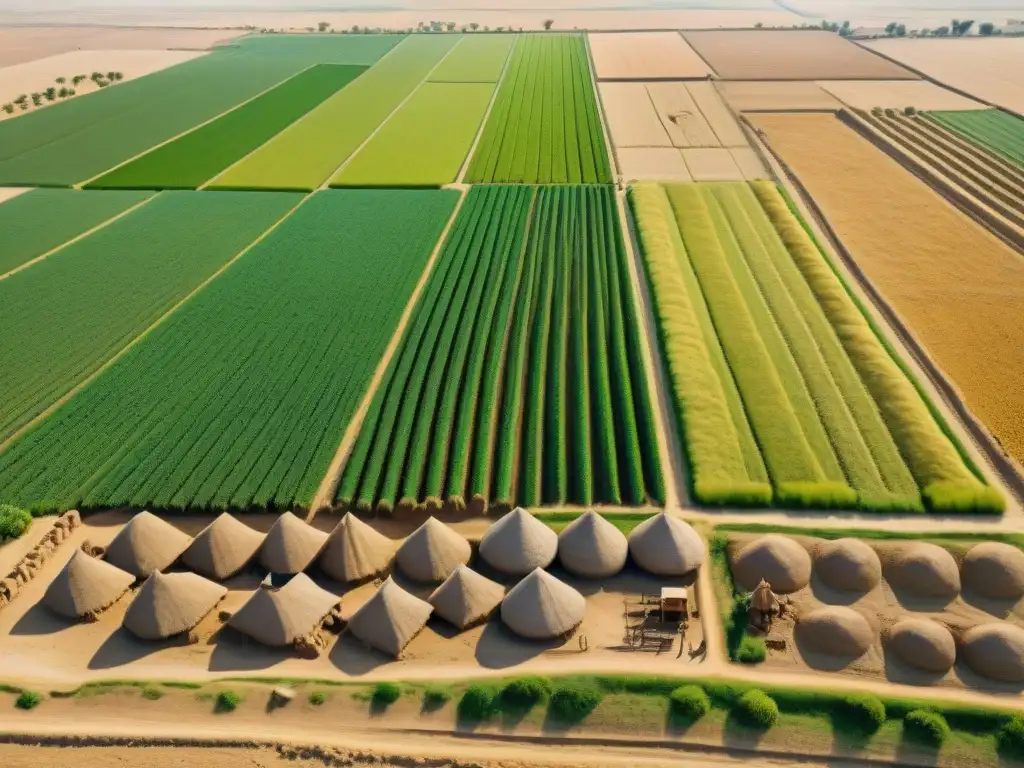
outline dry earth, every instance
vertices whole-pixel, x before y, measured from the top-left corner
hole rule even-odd
[[[638,80],[668,78],[701,78],[713,72],[677,32],[655,32],[651,33],[605,33],[589,35],[589,42],[597,79],[633,79]]]
[[[25,188],[15,188],[0,188],[0,203],[7,201],[29,190]]]
[[[78,50],[94,51],[105,50],[164,50],[171,49],[201,51],[230,40],[243,33],[239,30],[229,31],[214,29],[193,29],[110,27],[0,27],[0,68]],[[61,23],[72,23],[72,19],[63,19]],[[0,23],[3,23],[3,14],[0,10]]]
[[[692,181],[692,178],[679,150],[670,146],[660,148],[620,148],[616,151],[621,178],[626,183],[637,181]]]
[[[694,181],[742,181],[745,177],[728,149],[704,148],[681,149],[680,151]]]
[[[972,110],[983,109],[985,105],[927,81],[822,81],[816,84],[850,107],[867,110],[877,107],[897,109],[913,107],[919,110]]]
[[[721,81],[715,83],[722,98],[734,109],[740,112],[755,111],[794,111],[835,110],[841,108],[842,104],[830,94],[821,88],[819,84],[811,82],[722,81]]]

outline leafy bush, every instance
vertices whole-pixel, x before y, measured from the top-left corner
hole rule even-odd
[[[385,707],[390,705],[397,701],[401,695],[401,689],[398,684],[391,682],[378,682],[374,688],[371,699],[372,703],[379,707]]]
[[[1018,757],[1024,754],[1024,715],[1018,714],[1006,722],[999,731],[997,736],[999,751],[1010,756]]]
[[[31,513],[23,509],[6,504],[0,504],[0,540],[19,538],[25,531],[32,521],[32,517]]]
[[[886,722],[886,708],[880,699],[873,695],[867,694],[854,694],[844,698],[838,708],[839,712],[843,719],[864,733],[874,733]]]
[[[236,693],[232,691],[220,691],[215,698],[215,712],[231,712],[236,709],[241,700],[240,696]]]
[[[564,723],[575,723],[580,721],[592,712],[600,702],[602,698],[602,691],[594,684],[583,682],[565,682],[556,688],[550,700],[549,711],[555,718]]]
[[[327,698],[326,692],[320,691],[315,691],[309,694],[308,700],[311,705],[320,706],[326,702]]]
[[[684,685],[674,690],[670,696],[670,704],[673,714],[691,720],[698,720],[709,712],[711,708],[711,702],[704,689],[696,685]]]
[[[735,653],[735,660],[742,663],[749,664],[755,664],[763,662],[767,655],[767,648],[765,644],[764,638],[744,634]]]
[[[551,692],[552,684],[550,680],[540,677],[523,677],[509,683],[501,692],[499,702],[503,709],[518,710],[528,710],[542,700]]]
[[[41,703],[42,699],[42,695],[36,692],[30,691],[22,691],[16,700],[15,705],[18,708],[24,710],[29,710],[33,709]]]
[[[494,713],[496,696],[494,689],[488,686],[479,684],[473,684],[466,689],[458,705],[458,715],[460,720],[478,722],[486,720]]]
[[[164,696],[163,691],[156,687],[152,686],[146,686],[142,688],[141,694],[144,699],[153,701],[158,700]]]
[[[433,686],[426,689],[423,696],[423,703],[424,707],[430,710],[438,709],[448,702],[451,697],[451,693],[448,688],[437,686]]]
[[[941,745],[950,735],[950,728],[944,717],[936,712],[923,709],[917,709],[907,714],[904,719],[904,730],[914,740],[937,747]]]
[[[734,713],[747,725],[766,729],[770,727],[778,720],[779,710],[777,703],[766,693],[759,689],[752,689],[743,694],[735,704]]]

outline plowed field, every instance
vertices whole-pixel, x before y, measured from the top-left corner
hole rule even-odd
[[[605,33],[589,35],[589,43],[598,79],[633,79],[637,80],[667,78],[702,78],[713,72],[679,34],[673,31],[645,33]]]

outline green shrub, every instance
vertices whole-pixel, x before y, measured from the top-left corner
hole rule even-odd
[[[236,709],[241,700],[240,696],[236,693],[232,691],[221,691],[216,695],[215,702],[215,712],[231,712]]]
[[[580,721],[592,712],[600,702],[602,698],[602,692],[597,686],[590,683],[574,681],[560,684],[555,690],[550,700],[549,711],[556,719],[564,723],[575,723]]]
[[[524,677],[512,681],[501,691],[499,703],[503,709],[516,710],[528,710],[542,700],[551,692],[552,684],[547,678],[537,677]]]
[[[1014,757],[1024,756],[1024,715],[1018,714],[1006,722],[999,731],[997,736],[999,752]]]
[[[320,706],[326,702],[327,698],[327,693],[322,691],[315,691],[309,694],[308,700],[311,705]]]
[[[16,700],[15,705],[18,709],[29,710],[33,709],[42,702],[42,695],[36,692],[30,691],[22,691]]]
[[[380,707],[385,707],[390,705],[397,701],[401,695],[401,689],[399,685],[393,682],[379,682],[374,687],[371,700],[374,705]]]
[[[885,706],[879,698],[870,694],[853,694],[844,698],[838,707],[838,711],[843,720],[864,733],[875,733],[885,722],[887,717]]]
[[[777,703],[766,693],[759,689],[752,689],[743,694],[736,703],[733,711],[741,721],[748,725],[766,729],[770,727],[778,720],[779,710]]]
[[[32,517],[31,513],[23,509],[6,504],[0,504],[0,540],[19,538],[25,531],[32,521]]]
[[[448,702],[451,697],[451,692],[449,688],[438,686],[427,687],[423,695],[423,704],[425,708],[431,710],[438,709]]]
[[[950,733],[950,728],[944,717],[936,712],[923,709],[916,709],[907,714],[904,719],[904,727],[905,733],[915,740],[936,747],[940,746],[948,737]]]
[[[767,648],[765,644],[764,638],[744,634],[735,653],[735,660],[742,663],[749,664],[755,664],[763,662],[767,655]]]
[[[690,720],[698,720],[709,712],[711,708],[711,702],[704,689],[696,685],[685,685],[675,689],[670,696],[670,705],[673,713],[678,716]]]
[[[459,719],[474,722],[486,721],[494,713],[496,694],[492,687],[480,684],[474,684],[468,687],[459,702],[458,709]]]
[[[164,696],[163,691],[156,687],[152,686],[146,686],[142,688],[141,694],[143,698],[152,701],[158,700]]]

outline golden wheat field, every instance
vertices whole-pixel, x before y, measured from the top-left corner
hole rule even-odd
[[[606,33],[590,34],[588,38],[597,78],[602,79],[702,78],[713,72],[682,37],[673,31],[639,33]]]
[[[960,391],[968,405],[1018,461],[1024,460],[1024,386],[1024,259],[832,116],[824,114],[750,114],[751,122],[765,132],[769,146],[782,157],[807,188],[853,257]]]

